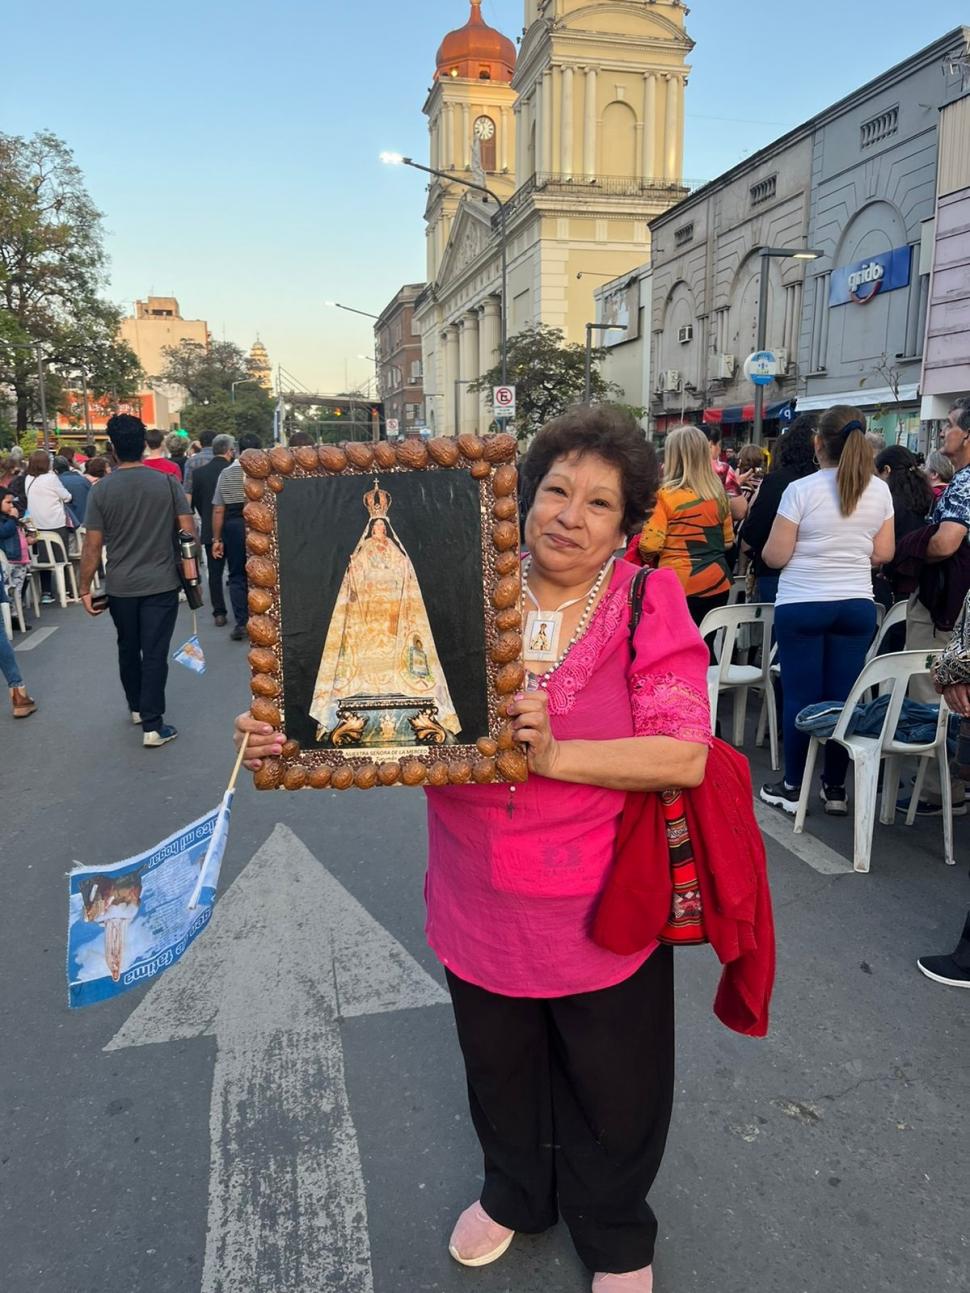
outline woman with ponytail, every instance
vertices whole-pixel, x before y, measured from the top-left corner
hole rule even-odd
[[[775,621],[784,698],[783,718],[785,773],[781,781],[761,787],[761,800],[795,814],[810,739],[795,727],[796,716],[805,706],[822,701],[845,701],[862,667],[876,627],[871,570],[891,560],[895,550],[893,501],[887,484],[874,473],[873,447],[867,442],[865,416],[855,407],[837,405],[819,419],[814,445],[820,470],[787,486],[761,560],[780,571]],[[844,815],[847,811],[845,784],[848,756],[843,748],[830,742],[825,747],[821,795],[827,814]]]

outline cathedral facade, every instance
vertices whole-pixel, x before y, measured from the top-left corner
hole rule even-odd
[[[586,323],[595,319],[594,287],[642,263],[649,255],[649,221],[686,195],[682,177],[684,98],[691,41],[685,30],[686,7],[678,0],[525,0],[525,28],[519,48],[483,21],[479,0],[472,0],[468,23],[447,35],[438,50],[434,81],[424,106],[429,128],[429,166],[444,174],[431,180],[425,214],[428,282],[414,314],[421,332],[428,422],[439,435],[486,429],[492,417],[485,397],[469,392],[469,384],[498,362],[502,300],[501,247],[502,221],[497,202],[456,182],[459,178],[486,186],[504,205],[508,260],[506,318],[509,337],[537,322],[562,327],[569,341],[582,341]]]

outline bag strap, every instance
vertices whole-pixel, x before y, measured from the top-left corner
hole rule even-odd
[[[628,600],[629,609],[628,632],[628,640],[631,658],[635,655],[635,647],[634,642],[636,631],[643,614],[643,596],[646,583],[652,572],[652,567],[640,567],[630,584]]]

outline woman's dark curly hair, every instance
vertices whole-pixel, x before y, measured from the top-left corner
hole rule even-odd
[[[773,471],[784,470],[798,479],[813,473],[817,470],[814,448],[814,437],[816,433],[816,419],[807,413],[796,417],[789,428],[780,436],[775,445],[772,467]]]
[[[577,408],[547,423],[537,434],[520,466],[520,497],[523,519],[531,508],[539,485],[556,460],[573,455],[595,454],[617,468],[623,492],[623,528],[627,536],[640,529],[654,503],[659,480],[656,454],[632,415],[616,406],[600,404]]]
[[[892,445],[881,451],[875,458],[875,468],[880,473],[888,468],[890,473],[886,481],[895,505],[900,509],[909,511],[920,517],[926,517],[933,509],[935,498],[932,489],[914,454],[904,446]]]

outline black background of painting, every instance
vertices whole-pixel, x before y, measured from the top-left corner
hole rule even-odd
[[[461,723],[460,742],[471,743],[488,733],[479,483],[465,470],[439,470],[404,474],[378,474],[381,488],[391,493],[390,522],[413,563],[452,700]],[[362,496],[373,488],[373,476],[359,475],[322,478],[289,479],[277,497],[286,735],[307,748],[324,748],[315,740],[316,722],[308,714],[326,635],[346,566],[370,519]]]

